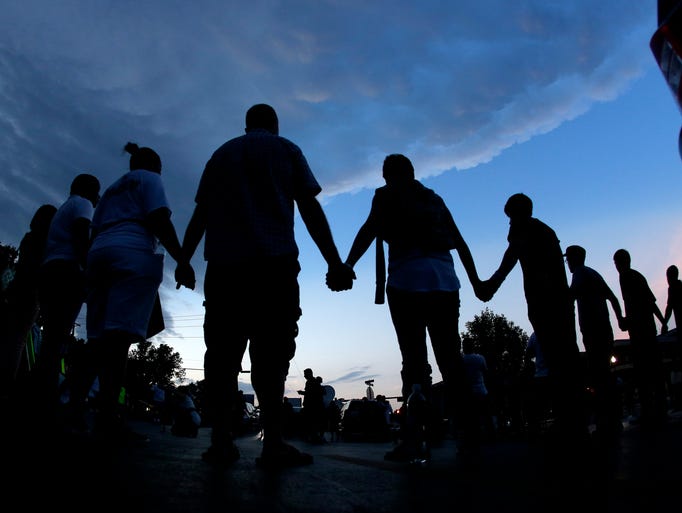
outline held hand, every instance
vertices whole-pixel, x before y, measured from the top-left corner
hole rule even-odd
[[[627,320],[625,317],[621,317],[623,318],[618,319],[618,325],[620,330],[623,331],[628,331]]]
[[[175,271],[176,289],[178,289],[182,286],[194,290],[196,283],[195,273],[193,267],[188,263],[178,264]]]
[[[329,289],[336,292],[340,291],[349,290],[352,288],[353,282],[356,278],[355,273],[351,266],[343,263],[340,263],[329,267],[326,277],[326,283]]]
[[[491,300],[494,295],[495,290],[489,280],[485,281],[481,281],[474,286],[474,291],[477,298],[483,302],[487,302]]]

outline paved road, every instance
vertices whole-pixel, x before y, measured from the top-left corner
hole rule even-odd
[[[383,460],[383,455],[393,444],[343,441],[314,446],[294,439],[291,443],[314,455],[314,465],[279,471],[266,471],[255,466],[254,458],[260,454],[261,443],[256,435],[242,437],[238,442],[243,457],[228,469],[216,469],[202,462],[199,455],[208,445],[209,430],[201,429],[197,438],[181,438],[151,423],[133,423],[134,428],[149,435],[150,440],[146,445],[121,448],[108,448],[80,440],[43,441],[28,449],[16,435],[4,435],[6,451],[2,498],[14,497],[15,506],[2,509],[9,512],[41,505],[55,511],[186,512],[388,513],[449,511],[468,512],[550,512],[559,508],[563,511],[638,512],[679,511],[682,506],[682,421],[678,415],[660,430],[648,434],[628,425],[616,444],[607,449],[550,457],[543,443],[508,440],[485,445],[475,465],[458,458],[454,440],[447,440],[433,450],[431,462],[419,468]]]

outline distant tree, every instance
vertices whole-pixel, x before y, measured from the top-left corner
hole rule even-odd
[[[175,390],[175,381],[185,379],[185,371],[182,365],[182,360],[179,353],[174,351],[171,347],[163,343],[155,346],[149,341],[144,341],[137,344],[135,348],[131,350],[129,354],[126,384],[126,390],[131,397],[142,398],[147,396],[151,387],[155,383],[167,390]]]
[[[488,370],[488,379],[486,384],[499,421],[504,425],[504,429],[512,430],[521,428],[521,391],[524,356],[529,336],[519,327],[502,315],[493,313],[490,309],[486,308],[471,321],[465,324],[466,330],[461,336],[463,341],[468,340],[472,341],[476,352],[483,355],[486,359]]]
[[[512,366],[520,369],[529,337],[524,330],[510,321],[503,315],[497,314],[486,308],[471,321],[465,323],[466,331],[461,334],[462,340],[472,340],[476,351],[484,356],[491,371],[498,369],[503,359],[508,359]]]

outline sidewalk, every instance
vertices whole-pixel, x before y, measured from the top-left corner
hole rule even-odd
[[[42,505],[56,511],[106,511],[185,513],[204,512],[373,513],[436,512],[444,509],[462,512],[546,512],[558,508],[569,511],[666,512],[682,504],[679,486],[682,481],[682,420],[679,415],[655,433],[642,433],[637,427],[627,426],[615,446],[581,455],[567,454],[565,460],[551,461],[542,444],[530,444],[524,441],[504,441],[484,446],[476,465],[465,464],[457,455],[455,441],[447,440],[433,450],[431,462],[419,467],[384,461],[383,456],[393,443],[343,442],[312,445],[294,439],[291,443],[315,456],[311,466],[269,472],[255,466],[254,458],[260,454],[261,443],[256,435],[238,439],[242,458],[228,469],[215,469],[201,460],[200,454],[209,444],[209,429],[201,429],[197,438],[180,438],[151,423],[132,423],[136,431],[147,433],[151,441],[139,447],[105,448],[80,440],[26,448],[5,437],[7,478],[3,483],[6,502],[27,506]]]

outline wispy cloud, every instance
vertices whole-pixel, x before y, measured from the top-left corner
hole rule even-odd
[[[257,1],[224,9],[224,2],[58,2],[30,0],[5,4],[0,22],[0,141],[2,145],[0,189],[0,241],[18,241],[31,212],[41,203],[62,201],[73,175],[86,169],[97,174],[106,186],[127,168],[120,149],[130,139],[155,148],[162,157],[172,205],[180,219],[187,218],[200,171],[213,150],[227,138],[241,134],[245,109],[255,102],[270,102],[280,113],[282,133],[300,144],[328,195],[377,185],[377,169],[386,152],[407,152],[424,176],[470,167],[488,161],[508,147],[545,132],[586,111],[593,103],[612,99],[636,77],[649,54],[643,44],[654,23],[655,9],[647,2],[613,0],[596,4],[592,1],[511,3],[502,0],[465,3],[419,2]]]

